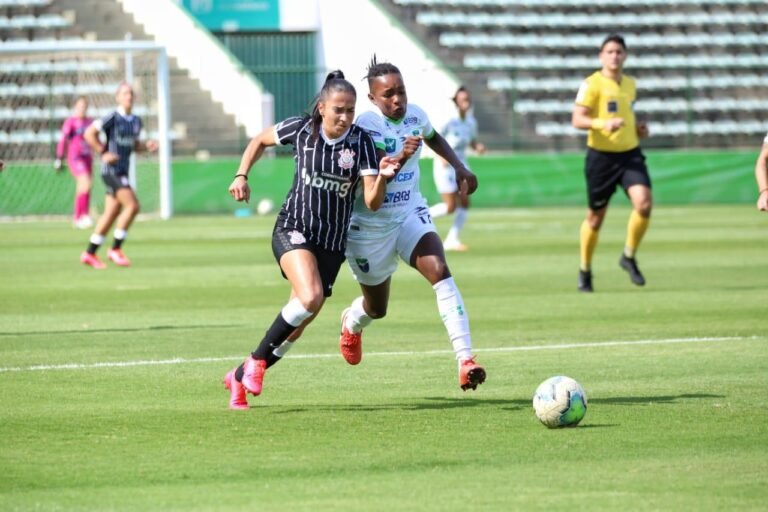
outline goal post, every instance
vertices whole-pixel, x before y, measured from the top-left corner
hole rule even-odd
[[[114,96],[117,84],[123,80],[131,82],[138,91],[134,112],[142,118],[146,137],[155,138],[159,144],[157,155],[141,156],[138,166],[139,195],[146,211],[156,211],[164,220],[173,216],[172,193],[172,155],[170,121],[170,82],[168,58],[164,47],[150,41],[97,41],[66,40],[58,41],[7,42],[0,44],[0,157],[6,161],[6,169],[0,176],[0,217],[13,217],[23,215],[55,215],[68,213],[72,199],[60,197],[65,186],[50,171],[63,118],[70,114],[72,101],[81,94],[89,99],[89,116],[95,119],[115,108]],[[94,158],[94,191],[101,187],[98,177],[100,163]],[[141,176],[143,170],[157,177],[149,181]],[[37,178],[44,179],[46,183],[27,183]],[[93,193],[93,198],[98,203],[99,197]]]

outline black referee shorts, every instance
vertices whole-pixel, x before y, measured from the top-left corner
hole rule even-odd
[[[127,175],[113,173],[113,172],[102,173],[101,177],[105,187],[106,194],[115,197],[118,190],[122,188],[130,188],[130,183]]]
[[[292,228],[282,228],[275,226],[272,239],[272,251],[279,266],[281,257],[287,252],[298,249],[304,249],[310,251],[316,258],[323,289],[324,297],[331,297],[332,289],[340,269],[346,258],[343,251],[329,251],[309,242],[304,234]],[[287,277],[281,270],[282,276]]]
[[[639,147],[629,151],[616,153],[600,151],[588,147],[585,164],[585,174],[587,185],[588,204],[590,209],[599,210],[607,206],[618,185],[620,185],[626,193],[628,188],[634,185],[640,184],[651,188],[651,180],[645,162],[645,157]]]

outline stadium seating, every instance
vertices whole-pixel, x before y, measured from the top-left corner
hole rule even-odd
[[[597,49],[610,30],[625,36],[629,50],[626,71],[637,79],[639,92],[637,111],[648,119],[655,135],[649,144],[668,146],[699,144],[706,146],[753,145],[764,137],[768,120],[768,52],[768,11],[765,0],[388,0],[381,3],[443,61],[474,92],[476,113],[483,138],[493,147],[572,148],[582,147],[584,133],[570,128],[570,117],[575,93],[584,78],[599,68]]]
[[[114,93],[125,74],[121,59],[86,54],[66,53],[55,58],[26,55],[22,57],[11,55],[0,58],[0,153],[7,159],[49,159],[53,157],[51,141],[58,139],[58,128],[69,113],[74,99],[81,94],[87,96],[91,103],[90,116],[102,115],[114,106]],[[139,41],[149,39],[114,0],[0,0],[0,44],[33,41],[107,40],[122,39],[127,32]],[[244,136],[232,117],[226,114],[175,61],[171,60],[172,118],[173,128],[171,136],[176,154],[188,154],[202,148],[215,152],[238,152]],[[144,117],[150,135],[155,129],[154,108],[142,103],[144,99],[140,93],[135,111]]]

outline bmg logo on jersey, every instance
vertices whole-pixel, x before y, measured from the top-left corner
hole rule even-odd
[[[345,177],[328,174],[319,174],[311,175],[308,173],[306,168],[302,168],[301,175],[305,185],[331,192],[335,192],[342,198],[347,196],[351,187],[351,183],[349,179]]]

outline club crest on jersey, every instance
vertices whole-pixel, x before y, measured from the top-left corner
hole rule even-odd
[[[362,272],[366,273],[370,271],[368,259],[363,258],[356,258],[355,261],[358,266]]]
[[[306,239],[304,235],[300,232],[295,230],[288,233],[290,238],[290,243],[293,245],[301,245],[306,243]]]
[[[339,156],[338,163],[341,168],[347,170],[353,167],[355,162],[354,157],[356,153],[352,149],[346,148],[339,152]]]
[[[385,142],[386,150],[387,153],[394,153],[396,150],[396,139],[392,138],[385,138]]]

